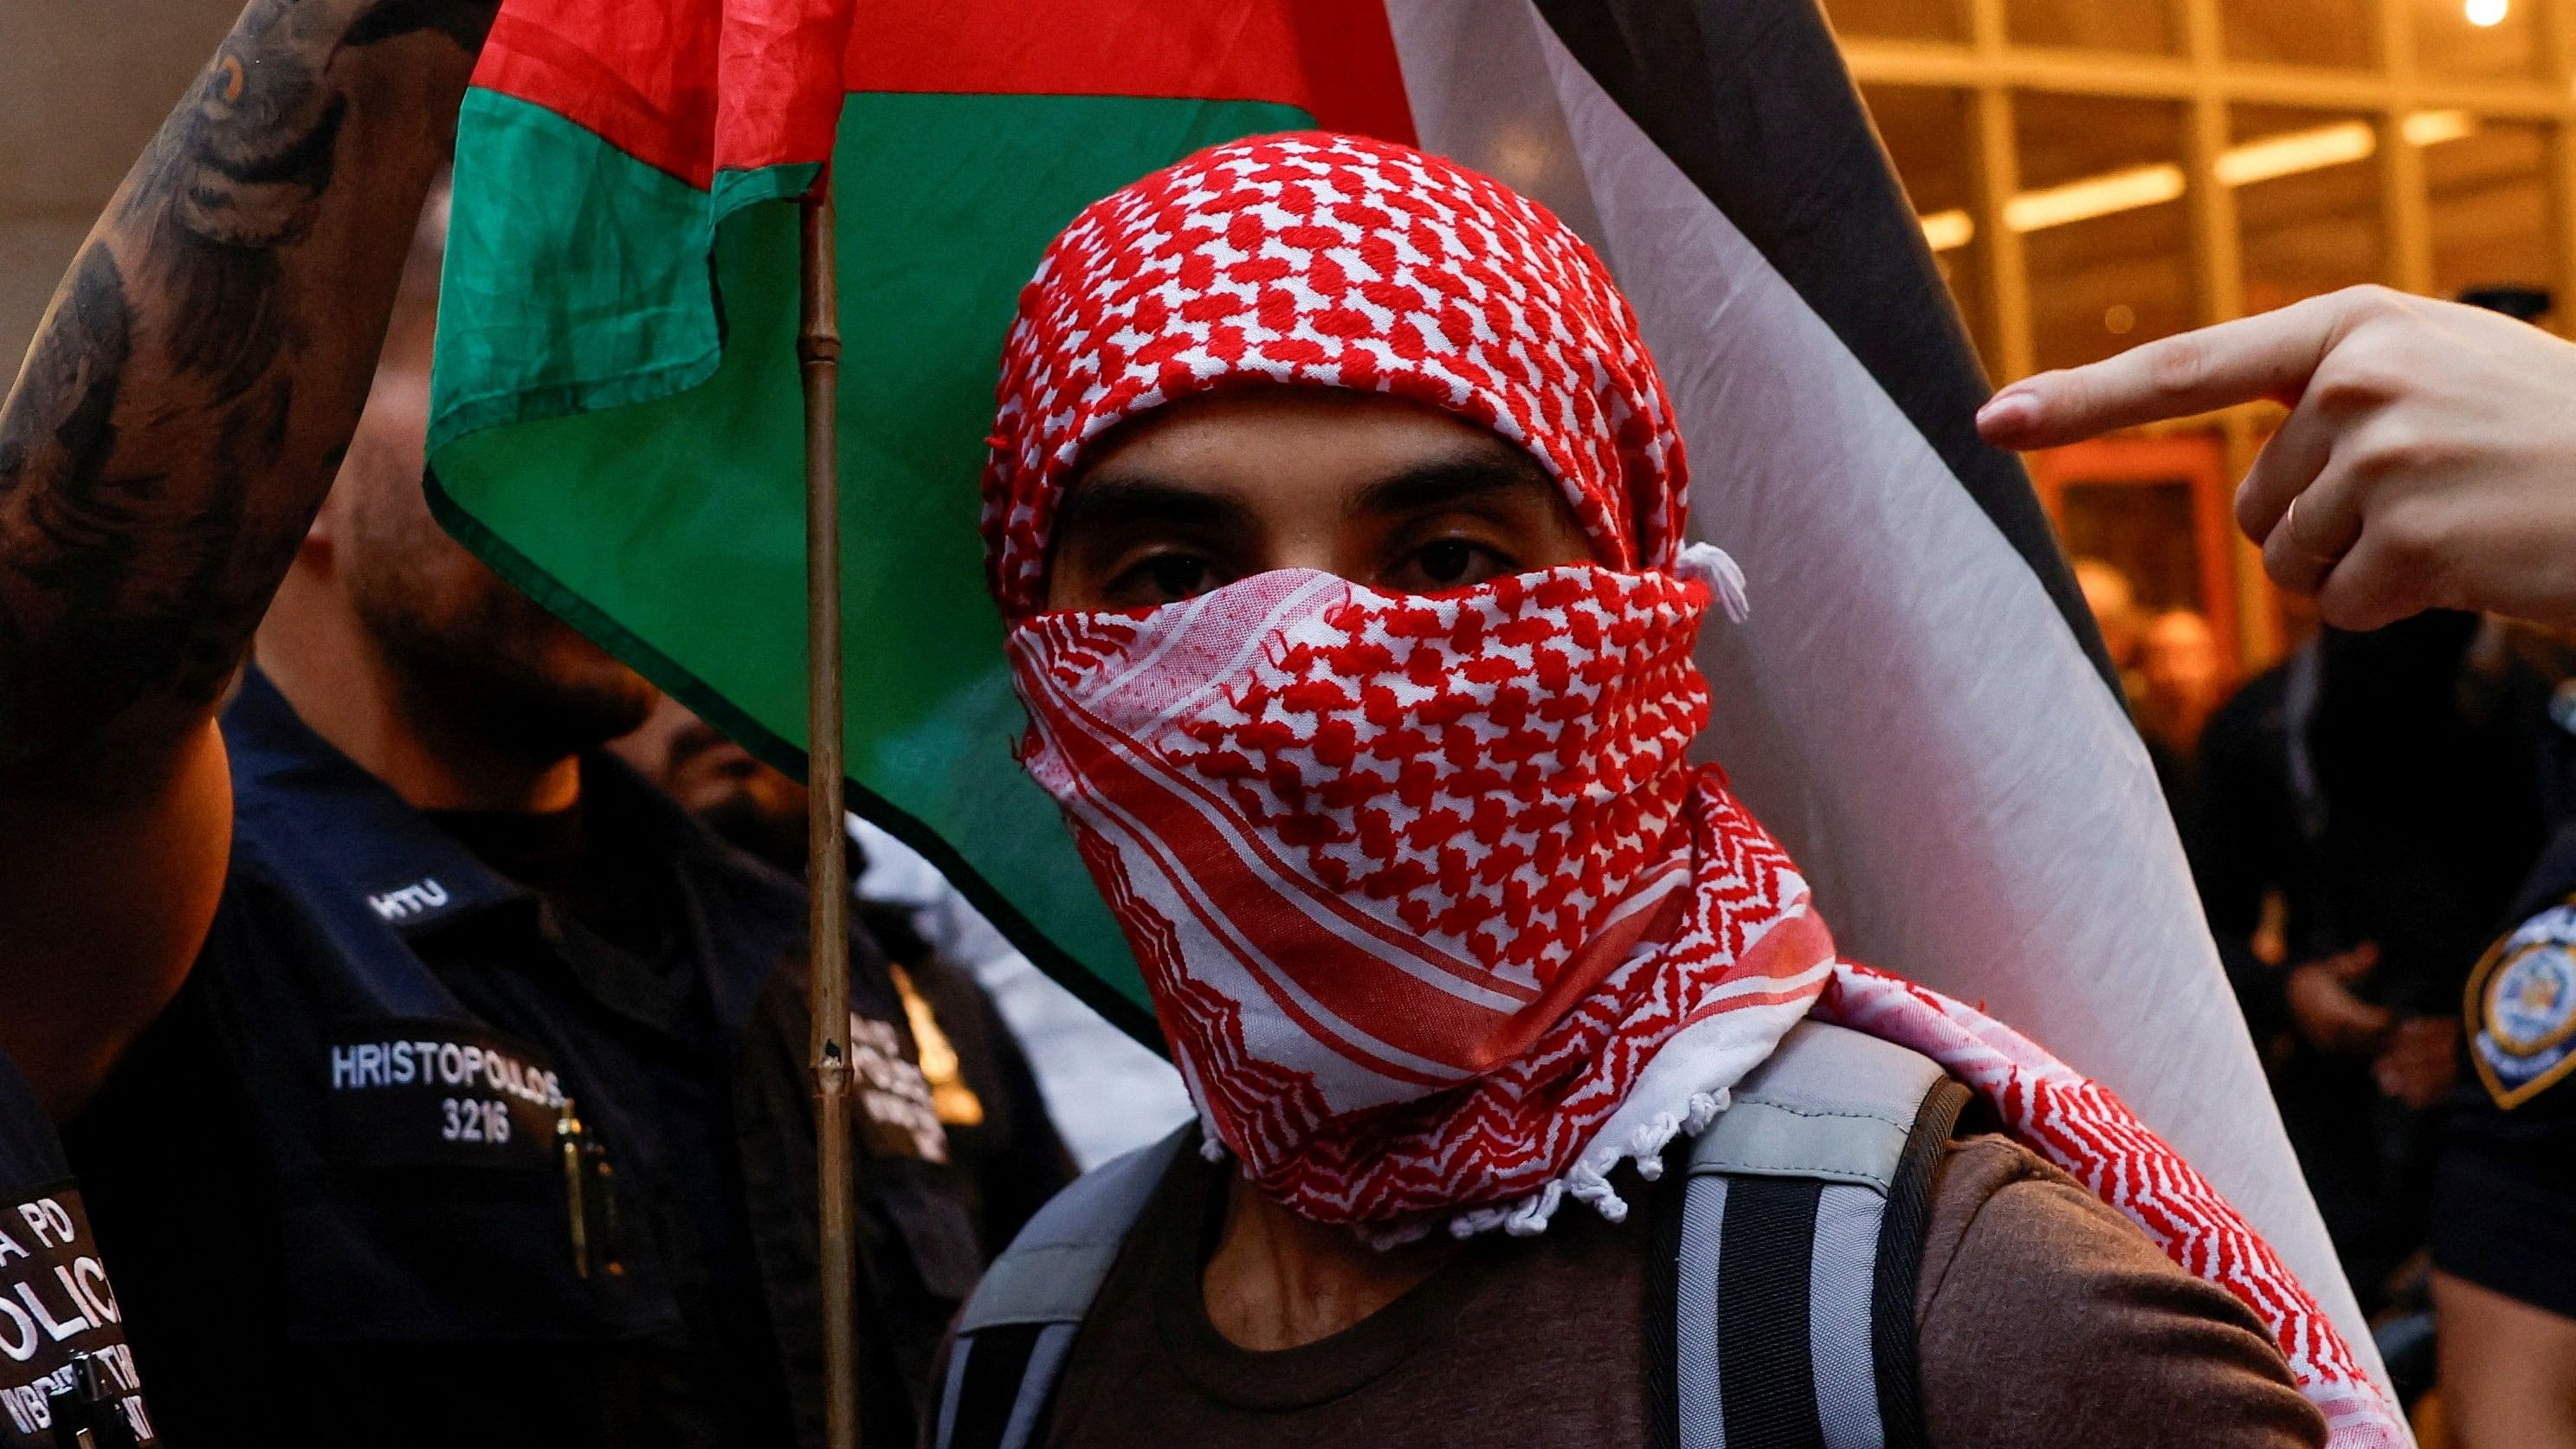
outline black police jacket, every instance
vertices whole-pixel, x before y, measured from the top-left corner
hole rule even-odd
[[[126,1294],[127,1320],[164,1431],[178,1444],[664,1446],[819,1443],[823,1392],[815,1144],[808,1071],[803,888],[725,845],[611,759],[585,759],[585,805],[653,881],[674,938],[658,969],[605,945],[506,878],[307,729],[271,684],[253,673],[223,719],[237,797],[231,869],[214,926],[184,989],[66,1135]],[[967,1184],[943,1156],[903,1010],[880,956],[854,940],[850,981],[858,1066],[880,1079],[858,1118],[860,1395],[870,1443],[909,1441],[940,1331],[980,1271]]]
[[[62,1427],[86,1428],[98,1449],[161,1444],[140,1390],[140,1375],[121,1326],[122,1307],[106,1272],[78,1189],[51,1122],[13,1063],[0,1054],[0,1449],[51,1449]]]

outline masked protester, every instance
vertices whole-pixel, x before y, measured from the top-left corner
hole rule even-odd
[[[1142,968],[1200,1119],[1181,1139],[1092,1174],[1049,1207],[989,1274],[951,1346],[935,1443],[1436,1445],[1508,1423],[1513,1441],[2020,1444],[2397,1444],[2404,1434],[2303,1291],[2213,1189],[2101,1089],[1977,1010],[1840,960],[1793,861],[1687,747],[1713,706],[1691,650],[1708,613],[1746,608],[1733,563],[1684,535],[1685,452],[1632,314],[1589,249],[1543,209],[1490,181],[1396,145],[1300,134],[1206,151],[1089,207],[1048,250],[1007,341],[984,502],[989,565],[1030,725],[1024,763],[1058,801]],[[1966,1090],[1990,1131],[1947,1141]]]

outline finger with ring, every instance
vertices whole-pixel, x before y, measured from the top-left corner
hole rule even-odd
[[[2350,548],[2350,541],[2335,549],[2319,547],[2309,526],[2303,526],[2301,504],[2311,496],[2307,491],[2295,496],[2262,547],[2267,571],[2276,582],[2296,592],[2313,594]],[[2332,499],[2318,505],[2328,509],[2327,526],[2332,524]],[[2316,509],[2304,510],[2312,516]]]

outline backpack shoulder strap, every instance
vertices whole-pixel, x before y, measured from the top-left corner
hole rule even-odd
[[[1772,1056],[1738,1086],[1726,1111],[1692,1144],[1679,1213],[1666,1213],[1674,1262],[1671,1372],[1674,1443],[1687,1446],[1780,1446],[1784,1449],[1906,1449],[1923,1445],[1913,1307],[1934,1169],[1969,1094],[1927,1057],[1857,1031],[1809,1021],[1794,1027]]]
[[[1032,1442],[1072,1342],[1134,1224],[1196,1125],[1191,1123],[1149,1146],[1132,1151],[1080,1177],[1042,1207],[989,1268],[959,1316],[937,1416],[936,1449],[1024,1449]]]

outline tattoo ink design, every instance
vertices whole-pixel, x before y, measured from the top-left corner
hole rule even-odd
[[[458,5],[389,0],[350,15],[311,1],[257,7],[249,12],[144,158],[152,180],[134,189],[125,216],[148,227],[157,266],[165,268],[176,290],[175,315],[210,321],[172,337],[174,368],[212,379],[220,400],[245,392],[292,342],[280,296],[280,251],[306,239],[332,185],[348,98],[332,81],[329,65],[338,53],[429,30],[470,34],[468,53],[480,44],[480,31],[451,27]]]
[[[63,285],[16,386],[0,409],[0,785],[31,780],[51,762],[77,757],[104,779],[119,769],[122,744],[151,749],[208,707],[228,680],[328,485],[362,400],[395,269],[351,264],[353,248],[381,262],[407,249],[415,207],[497,0],[259,0],[149,147]],[[376,114],[365,155],[343,155],[358,87],[401,81]],[[393,65],[361,63],[371,49],[422,35],[440,40]],[[387,123],[388,107],[418,105],[415,124]],[[328,259],[297,254],[319,232]]]
[[[97,487],[116,448],[115,406],[131,348],[129,307],[117,265],[104,245],[93,242],[84,250],[29,356],[20,383],[0,413],[0,555],[9,566],[0,576],[0,660],[12,665],[0,694],[0,774],[19,756],[42,757],[58,744],[63,722],[90,719],[96,707],[91,682],[40,666],[51,654],[35,642],[63,629],[65,619],[97,604],[95,594],[113,577],[131,570],[131,515]],[[95,560],[89,576],[67,563]]]

